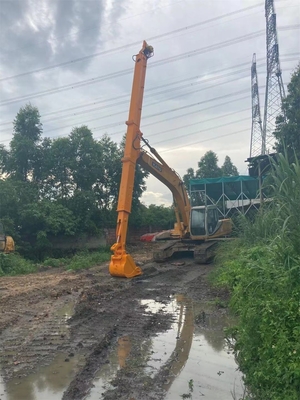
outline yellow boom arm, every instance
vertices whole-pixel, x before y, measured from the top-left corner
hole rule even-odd
[[[137,161],[141,166],[169,188],[173,195],[176,220],[177,221],[175,234],[182,238],[189,236],[189,221],[191,208],[188,196],[183,182],[178,174],[172,169],[166,163],[157,152],[156,150],[148,145],[150,149],[151,153],[155,155],[156,160],[143,150],[141,150],[140,155]]]
[[[131,211],[132,197],[134,183],[136,163],[138,157],[140,153],[140,142],[142,135],[140,131],[140,124],[145,80],[147,61],[153,54],[153,48],[144,41],[142,48],[135,58],[135,65],[130,106],[128,122],[126,122],[127,126],[126,140],[124,152],[122,172],[117,211],[118,212],[116,234],[116,242],[111,248],[114,254],[112,255],[109,269],[110,275],[130,278],[141,274],[141,269],[136,266],[131,256],[127,254],[125,248],[128,225],[128,218]]]

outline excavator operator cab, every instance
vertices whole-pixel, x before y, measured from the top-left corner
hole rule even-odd
[[[192,237],[206,236],[210,236],[214,234],[219,227],[220,223],[219,218],[219,213],[217,207],[213,205],[209,205],[207,206],[202,206],[192,207],[191,211],[190,232]]]

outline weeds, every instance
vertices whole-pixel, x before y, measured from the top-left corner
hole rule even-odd
[[[103,249],[96,252],[83,252],[76,254],[72,257],[60,258],[48,258],[41,264],[36,264],[28,260],[17,254],[0,254],[0,276],[8,275],[12,276],[13,275],[25,274],[38,271],[39,267],[63,268],[69,270],[77,270],[89,268],[109,260],[110,258],[110,253],[108,249]]]
[[[8,275],[13,276],[11,275],[25,274],[34,272],[38,271],[36,265],[20,256],[16,254],[4,254],[0,253],[0,276]]]
[[[298,161],[289,166],[286,156],[280,155],[277,164],[273,163],[273,170],[267,181],[268,189],[272,197],[272,202],[261,209],[252,222],[242,216],[236,223],[239,233],[237,240],[224,245],[220,249],[217,259],[219,267],[214,279],[217,284],[229,288],[232,294],[230,306],[239,315],[239,322],[230,332],[231,339],[234,339],[234,352],[240,368],[244,375],[245,384],[251,393],[251,399],[266,400],[298,400],[300,391],[300,226],[300,167]]]

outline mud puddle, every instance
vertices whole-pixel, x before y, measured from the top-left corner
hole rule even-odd
[[[41,366],[37,372],[25,376],[21,375],[6,382],[0,376],[0,400],[61,400],[64,391],[80,367],[83,361],[83,356],[78,353],[76,355],[72,353],[58,352],[50,364],[46,366]],[[52,324],[51,335],[51,344],[59,346],[62,338],[69,338],[69,327],[68,322],[74,312],[75,301],[70,301],[65,303],[62,307],[55,312],[52,318],[55,323]],[[22,353],[19,356],[20,361],[15,362],[15,372],[22,363]],[[39,333],[37,339],[44,334],[42,327]],[[10,356],[15,356],[15,349],[12,349]],[[4,357],[9,351],[1,352]]]
[[[242,377],[237,368],[232,351],[228,347],[224,335],[224,328],[232,325],[232,319],[225,313],[215,312],[216,306],[198,302],[193,302],[182,295],[175,295],[168,300],[152,299],[141,300],[141,305],[145,307],[145,312],[153,314],[162,313],[171,314],[175,317],[171,328],[153,337],[145,338],[140,345],[140,357],[129,361],[136,363],[136,368],[140,368],[140,375],[146,383],[148,375],[153,384],[157,381],[164,394],[158,398],[169,400],[187,398],[198,400],[204,398],[210,400],[220,399],[225,400],[232,400],[234,395],[238,398],[242,397],[243,393]],[[91,400],[101,399],[106,392],[113,389],[111,383],[119,370],[126,366],[127,360],[131,358],[130,352],[135,343],[130,337],[119,338],[116,348],[110,354],[109,363],[101,369],[93,382],[94,386],[89,395],[86,399]]]
[[[0,382],[0,399],[3,400],[61,400],[63,393],[73,378],[83,362],[83,358],[78,355],[69,358],[69,354],[59,353],[54,359],[50,365],[41,367],[37,373],[31,374],[26,377],[20,378],[15,378],[6,383]]]

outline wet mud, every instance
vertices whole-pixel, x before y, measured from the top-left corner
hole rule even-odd
[[[225,306],[229,293],[212,288],[207,278],[213,268],[213,264],[198,266],[188,259],[158,265],[147,259],[152,252],[147,248],[135,250],[134,259],[142,265],[143,275],[131,280],[113,278],[109,276],[106,265],[102,265],[83,272],[69,274],[59,271],[36,274],[39,278],[17,277],[15,283],[16,287],[24,278],[22,290],[14,290],[14,297],[9,290],[4,294],[14,306],[14,316],[5,319],[0,332],[0,400],[15,400],[60,399],[67,400],[85,399],[94,400],[168,400],[188,398],[192,399],[231,400],[233,395],[242,396],[243,391],[241,379],[233,355],[224,338],[224,328],[234,323]],[[26,278],[35,282],[33,289],[26,287]],[[25,310],[24,301],[33,305]],[[5,299],[1,297],[0,305],[5,304]],[[14,285],[13,279],[7,283]],[[37,280],[42,287],[38,288]]]

